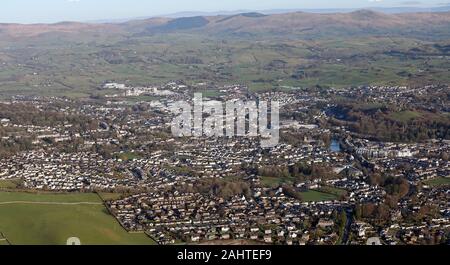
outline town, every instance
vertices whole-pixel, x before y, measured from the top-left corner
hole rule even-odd
[[[111,90],[111,94],[79,102],[70,98],[17,96],[0,102],[0,180],[18,180],[17,190],[79,193],[106,192],[119,194],[120,198],[105,201],[105,206],[126,231],[144,233],[159,244],[280,244],[284,245],[385,244],[441,244],[450,241],[450,124],[447,86],[405,87],[374,87],[311,89],[279,89],[272,92],[256,93],[239,84],[220,86],[209,84],[188,85],[178,80],[161,86],[136,87],[111,81],[99,85],[99,90]],[[171,104],[180,100],[192,102],[194,93],[202,93],[204,101],[249,100],[277,100],[280,104],[280,143],[271,147],[262,147],[258,136],[246,137],[178,137],[171,134],[170,125],[175,115],[169,110]]]

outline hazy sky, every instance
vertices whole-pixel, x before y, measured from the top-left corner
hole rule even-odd
[[[277,9],[306,8],[345,8],[349,7],[354,8],[372,7],[407,6],[436,6],[446,2],[446,0],[421,0],[417,1],[405,0],[0,0],[0,22],[5,23],[27,23],[69,21],[84,21],[104,19],[110,19],[129,18],[167,14],[184,11],[228,11],[245,9],[254,10]]]

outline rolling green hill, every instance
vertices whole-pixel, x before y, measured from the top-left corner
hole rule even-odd
[[[71,97],[85,97],[105,94],[111,92],[98,89],[102,82],[112,80],[133,85],[159,84],[173,80],[183,80],[189,83],[208,81],[219,84],[240,82],[255,90],[264,90],[285,86],[307,87],[314,86],[353,86],[371,84],[417,85],[449,82],[450,13],[424,13],[390,14],[362,10],[350,13],[316,14],[302,12],[272,15],[263,15],[255,13],[223,16],[181,18],[155,18],[116,24],[97,24],[67,23],[30,25],[0,24],[0,90],[3,97],[18,94],[63,95]]]
[[[98,196],[94,194],[38,194],[15,192],[0,192],[0,233],[3,233],[11,244],[16,245],[65,245],[69,237],[78,237],[83,245],[89,245],[106,244],[145,245],[155,244],[155,242],[142,233],[137,233],[131,234],[125,231],[114,218],[109,213]]]

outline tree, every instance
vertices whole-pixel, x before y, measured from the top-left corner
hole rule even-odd
[[[370,185],[375,186],[375,185],[382,186],[383,184],[383,179],[381,175],[377,173],[372,173],[374,174],[370,174],[369,179]]]

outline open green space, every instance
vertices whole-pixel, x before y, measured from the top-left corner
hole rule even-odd
[[[126,194],[116,193],[100,192],[102,193],[98,193],[98,194],[101,198],[104,201],[117,200],[122,198]]]
[[[331,187],[323,187],[319,190],[309,190],[305,192],[299,192],[300,196],[304,202],[318,202],[323,201],[338,200],[340,196],[345,195],[347,191]],[[295,181],[291,178],[281,178],[262,176],[261,181],[262,186],[266,187],[275,188],[283,184],[291,184]]]
[[[407,122],[414,119],[422,117],[421,113],[414,111],[400,111],[402,112],[397,112],[390,114],[390,118],[396,121],[403,122]]]
[[[25,244],[38,245],[62,245],[66,244],[67,239],[71,237],[78,237],[83,245],[110,244],[128,244],[132,245],[151,244],[155,243],[143,233],[138,233],[134,234],[126,232],[106,209],[98,195],[94,194],[59,194],[43,193],[39,194],[16,192],[0,192],[0,230],[8,239],[14,245],[21,245]]]
[[[205,90],[201,91],[197,91],[194,93],[201,93],[202,95],[202,97],[208,98],[212,98],[221,96],[223,94],[219,91],[215,90]]]
[[[20,186],[21,181],[17,179],[9,179],[7,180],[0,180],[0,189],[13,189],[18,187],[19,184]]]
[[[446,178],[440,177],[438,178],[436,178],[424,181],[425,184],[430,186],[432,187],[436,187],[441,186],[450,185],[450,178]]]
[[[290,184],[294,182],[293,178],[285,177],[287,178],[281,178],[265,176],[262,176],[261,179],[261,184],[266,187],[270,187],[274,188],[279,186],[282,184]]]
[[[128,39],[116,35],[103,39],[96,39],[95,44],[82,37],[76,45],[69,39],[52,40],[47,37],[38,44],[33,43],[34,49],[8,48],[4,66],[0,64],[0,98],[7,98],[18,93],[28,95],[65,96],[72,98],[80,98],[118,93],[124,91],[100,89],[102,82],[114,81],[133,86],[161,85],[174,80],[182,80],[192,85],[201,82],[213,83],[219,85],[240,83],[246,85],[253,91],[260,92],[289,87],[311,87],[317,85],[339,87],[366,85],[415,85],[433,83],[445,83],[450,81],[448,73],[448,61],[446,53],[436,48],[434,44],[446,44],[436,41],[431,43],[409,36],[388,37],[376,36],[355,36],[350,38],[337,36],[319,37],[315,40],[275,38],[270,34],[262,39],[232,38],[224,42],[221,37],[199,34],[168,33],[159,35],[143,36],[134,35]],[[159,98],[148,96],[123,98],[131,104],[142,101],[150,101]],[[221,95],[220,91],[207,89],[202,90],[206,98]],[[417,49],[430,52],[414,58],[408,56]],[[408,118],[411,113],[399,113],[398,119]],[[20,47],[27,47],[30,40],[23,40]],[[0,43],[0,48],[14,46]],[[40,60],[33,60],[36,56]]]
[[[315,202],[326,201],[337,200],[338,198],[338,196],[334,194],[322,192],[314,190],[308,190],[310,191],[302,192],[300,194],[301,196],[303,201],[308,202]]]
[[[320,188],[320,190],[321,192],[333,194],[338,196],[342,196],[347,195],[348,192],[345,190],[329,186],[324,186]]]
[[[44,192],[40,193],[26,192],[0,192],[0,204],[2,203],[18,201],[31,202],[38,202],[61,203],[94,203],[101,204],[102,202],[98,195],[93,193],[50,193]]]

